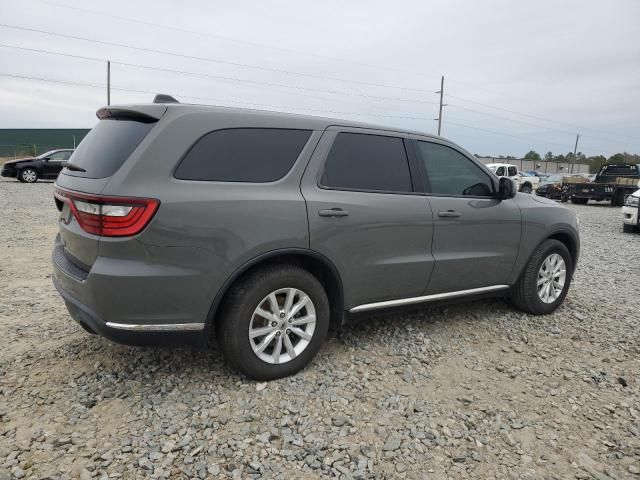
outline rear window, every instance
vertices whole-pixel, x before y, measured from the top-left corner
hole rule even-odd
[[[205,135],[192,146],[175,171],[174,178],[186,180],[263,183],[279,180],[289,172],[311,135],[311,130],[250,128],[243,129],[228,129],[215,131]]]
[[[146,123],[139,121],[109,118],[101,120],[82,141],[68,161],[72,167],[64,170],[64,174],[90,178],[102,178],[111,176],[123,165],[126,160],[153,127],[156,123]]]

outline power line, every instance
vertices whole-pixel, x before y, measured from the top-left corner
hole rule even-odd
[[[44,34],[57,37],[83,41],[115,47],[124,48],[151,53],[165,55],[194,60],[227,65],[298,76],[322,79],[375,87],[396,89],[400,90],[422,92],[423,94],[429,90],[406,87],[347,79],[336,77],[307,73],[293,71],[262,66],[228,61],[214,58],[191,55],[144,47],[138,47],[126,44],[92,39],[84,37],[13,25],[0,23],[0,27]]]
[[[467,111],[490,117],[506,120],[511,122],[543,129],[548,131],[552,131],[566,134],[575,135],[575,131],[562,130],[524,121],[502,116],[464,107],[454,104],[447,104],[448,106]],[[591,135],[587,135],[581,134],[581,138],[586,137],[608,142],[613,143],[628,143],[628,140],[621,141],[617,139],[599,137]]]
[[[419,73],[411,70],[397,67],[377,65],[326,55],[319,54],[297,50],[275,45],[267,44],[210,33],[193,30],[151,22],[143,20],[120,16],[85,8],[63,4],[46,0],[32,0],[32,1],[91,14],[133,23],[185,33],[243,44],[262,48],[266,48],[299,55],[352,64],[383,70],[390,70],[408,73]]]
[[[604,131],[599,129],[591,128],[578,125],[558,121],[546,118],[523,113],[492,105],[483,103],[457,96],[447,94],[448,97],[464,101],[489,108],[506,112],[522,116],[553,123],[574,128],[597,131],[608,134],[625,136],[634,140],[640,141],[639,138],[613,132]]]
[[[240,78],[202,73],[141,64],[116,61],[111,60],[112,64],[116,65],[174,73],[201,78],[206,78],[243,83],[253,86],[272,86],[316,93],[325,93],[335,95],[340,95],[394,101],[413,103],[431,104],[435,105],[438,103],[421,100],[416,100],[393,97],[346,92],[335,90],[318,89],[285,84],[244,79]],[[0,44],[0,47],[32,52],[54,55],[90,61],[104,62],[108,59],[59,52],[48,50],[38,49],[6,44]]]
[[[527,142],[541,143],[556,145],[566,147],[567,145],[555,142],[547,141],[541,141],[526,137],[490,130],[472,126],[455,122],[449,121],[447,123],[454,125],[465,128],[481,131],[494,134],[506,136],[528,141]]]
[[[308,108],[271,104],[267,104],[217,98],[196,96],[179,93],[170,93],[171,96],[181,97],[191,99],[218,102],[226,102],[247,105],[280,109],[298,110],[345,115],[352,115],[366,117],[394,118],[426,121],[427,117],[406,116],[371,113],[364,113]],[[0,72],[0,76],[12,78],[31,80],[74,86],[80,86],[105,89],[107,85],[101,84],[78,82],[72,82],[61,80],[12,74]],[[111,86],[112,90],[134,93],[141,93],[154,95],[158,92],[147,90],[143,90]],[[217,105],[221,107],[226,105]]]

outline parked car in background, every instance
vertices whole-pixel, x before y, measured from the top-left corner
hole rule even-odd
[[[531,193],[536,190],[540,183],[540,179],[536,176],[526,176],[519,172],[515,165],[498,163],[493,163],[486,165],[496,176],[510,178],[516,185],[517,190],[523,193]]]
[[[336,119],[222,107],[155,103],[150,105],[111,106],[98,110],[99,121],[80,145],[56,181],[54,192],[60,220],[53,253],[54,282],[73,318],[89,331],[123,343],[175,341],[207,343],[214,336],[227,360],[242,373],[257,379],[272,379],[294,374],[312,360],[331,326],[338,328],[347,316],[418,304],[484,296],[508,296],[516,307],[533,315],[550,314],[564,302],[579,255],[579,237],[576,214],[558,203],[517,193],[510,178],[497,178],[475,156],[441,137]]]
[[[600,201],[610,201],[613,206],[622,206],[626,196],[632,193],[640,187],[640,164],[604,164],[597,173],[594,181],[590,181],[579,183],[563,184],[562,202],[570,199],[572,203],[579,204],[586,204],[589,200]]]
[[[50,151],[36,157],[24,158],[6,162],[0,171],[0,175],[4,177],[13,177],[24,183],[33,183],[40,179],[55,179],[67,163],[74,151],[73,149],[59,149]]]
[[[560,199],[562,192],[562,184],[563,174],[554,174],[549,176],[545,179],[541,181],[540,185],[536,191],[536,195],[552,199]]]
[[[640,229],[640,189],[626,197],[622,210],[623,218],[623,231],[629,233],[637,231]]]

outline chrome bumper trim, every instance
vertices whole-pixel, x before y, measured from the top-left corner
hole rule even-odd
[[[205,329],[205,324],[203,323],[164,324],[126,324],[110,322],[106,322],[106,326],[114,329],[131,331],[148,332],[184,331],[199,331]]]
[[[392,307],[415,304],[464,296],[508,289],[509,285],[495,285],[493,286],[489,286],[465,290],[442,293],[423,296],[378,302],[356,306],[350,309],[349,312],[353,313]]]

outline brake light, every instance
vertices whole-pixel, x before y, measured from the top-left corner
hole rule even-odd
[[[115,197],[85,194],[56,187],[53,194],[57,200],[68,205],[73,215],[82,229],[89,233],[101,236],[116,237],[132,236],[141,232],[147,225],[157,210],[160,202],[155,199],[151,199],[132,197]]]

